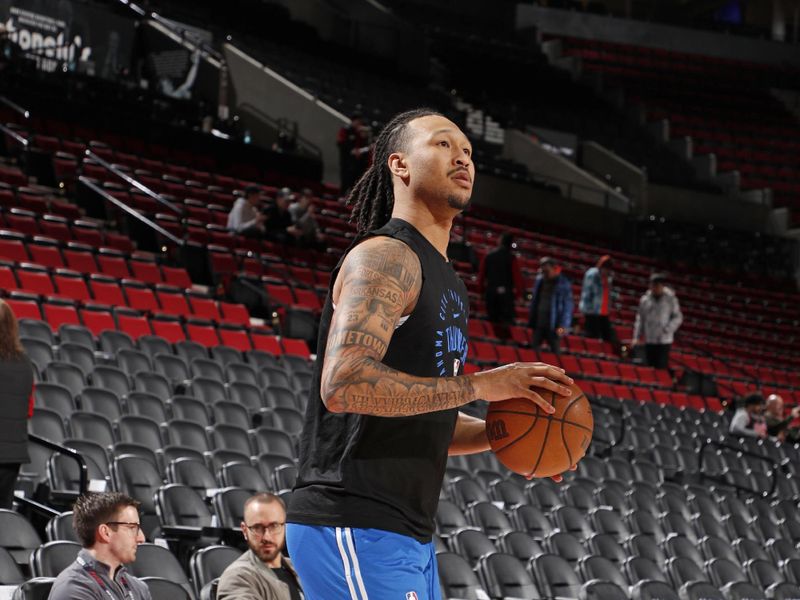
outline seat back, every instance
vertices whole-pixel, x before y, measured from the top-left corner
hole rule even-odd
[[[157,577],[166,579],[180,586],[191,599],[194,591],[188,578],[179,561],[171,551],[159,545],[150,543],[139,544],[136,554],[136,560],[126,566],[133,576],[140,578]]]
[[[67,567],[74,562],[81,548],[80,544],[70,541],[52,541],[44,544],[35,549],[32,554],[30,560],[30,564],[31,572],[34,577],[56,577]]]
[[[496,553],[487,555],[481,559],[479,568],[486,586],[489,596],[495,598],[516,598],[537,599],[541,597],[538,589],[523,565],[516,557],[506,554]]]
[[[198,596],[202,596],[202,590],[209,584],[221,576],[224,571],[230,564],[241,556],[241,551],[235,548],[228,546],[210,546],[197,551],[192,555],[189,566],[192,579],[195,585],[196,591]]]
[[[486,597],[475,574],[465,560],[456,554],[446,552],[437,554],[436,558],[442,587],[447,598],[457,598],[465,600],[479,600]]]
[[[179,484],[169,484],[159,488],[155,499],[157,513],[163,525],[201,528],[211,526],[212,516],[203,499],[193,490],[187,486]]]

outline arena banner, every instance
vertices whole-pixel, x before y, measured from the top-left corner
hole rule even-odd
[[[6,29],[5,33],[14,44],[18,45],[22,55],[35,62],[41,71],[72,70],[113,80],[130,69],[135,33],[135,19],[121,16],[102,6],[67,0],[0,0],[0,22]]]

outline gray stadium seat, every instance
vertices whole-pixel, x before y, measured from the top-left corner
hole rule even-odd
[[[221,546],[217,545],[200,549],[193,554],[190,560],[190,574],[195,587],[196,596],[201,598],[201,590],[215,580],[220,577],[226,568],[241,555],[241,551],[235,548],[228,546]]]
[[[196,529],[211,526],[212,520],[212,515],[202,498],[190,487],[178,484],[168,484],[158,489],[155,496],[155,503],[160,522],[165,526],[174,526]]]
[[[70,541],[52,541],[41,545],[32,552],[30,559],[30,564],[31,572],[34,577],[57,577],[60,572],[74,562],[81,548],[80,544]]]
[[[212,504],[220,526],[234,529],[238,529],[244,521],[244,504],[252,495],[251,491],[240,488],[227,488],[220,491],[213,497]]]
[[[268,491],[271,489],[271,485],[267,482],[256,467],[251,464],[239,463],[230,463],[223,465],[219,475],[219,481],[222,487],[237,487],[246,489],[252,493]]]
[[[190,598],[194,598],[194,590],[184,570],[175,555],[169,550],[161,546],[150,543],[145,543],[138,546],[135,561],[126,566],[133,576],[140,578],[160,577],[168,580],[180,586]]]
[[[648,582],[640,582],[631,588],[631,596],[633,600],[680,600],[675,591],[666,583],[660,582],[646,581]]]
[[[489,554],[498,552],[493,542],[481,531],[469,528],[465,528],[454,533],[450,538],[450,545],[453,551],[465,558],[472,568],[476,568],[480,559]]]
[[[73,511],[67,511],[53,517],[48,521],[46,529],[47,541],[56,541],[60,540],[65,541],[79,542],[77,534],[74,529],[72,522],[73,515]]]
[[[511,555],[499,553],[494,553],[483,557],[479,564],[479,570],[487,593],[493,598],[524,598],[533,600],[540,598],[539,591],[523,565],[517,558]]]
[[[168,464],[166,469],[167,479],[169,483],[173,483],[182,484],[190,487],[203,498],[207,495],[207,491],[218,487],[214,475],[208,468],[204,461],[183,457],[172,461]]]
[[[436,555],[441,584],[444,591],[443,596],[449,598],[457,598],[465,600],[480,600],[486,597],[478,579],[466,561],[456,554],[444,552]]]
[[[690,582],[683,585],[679,590],[679,594],[680,600],[726,600],[724,595],[714,586],[707,582]]]
[[[91,386],[107,389],[114,392],[120,397],[124,397],[132,388],[131,380],[125,372],[116,367],[101,365],[95,367],[90,376]]]
[[[114,392],[108,389],[93,387],[85,387],[78,398],[83,411],[99,414],[105,417],[112,422],[118,420],[123,414],[124,410],[119,396]]]
[[[569,563],[562,558],[552,554],[543,554],[530,561],[529,568],[541,596],[548,598],[560,597],[565,598],[577,598],[581,588],[581,582]]]

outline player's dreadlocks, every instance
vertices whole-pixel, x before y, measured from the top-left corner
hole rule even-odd
[[[433,115],[440,116],[439,112],[425,108],[419,108],[396,115],[381,131],[376,140],[372,164],[352,188],[347,198],[347,204],[353,206],[350,221],[355,223],[359,233],[364,233],[383,226],[390,218],[394,202],[392,175],[387,165],[388,157],[394,152],[405,150],[407,127],[409,122],[421,117]]]

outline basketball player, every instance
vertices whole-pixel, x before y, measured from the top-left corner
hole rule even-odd
[[[468,206],[475,174],[469,140],[452,121],[430,110],[415,110],[398,115],[388,123],[376,140],[374,163],[354,187],[349,197],[359,236],[332,274],[330,291],[321,317],[319,349],[301,444],[298,480],[290,501],[287,534],[288,547],[308,600],[440,600],[440,590],[432,535],[436,510],[448,454],[476,453],[490,449],[483,421],[460,413],[458,408],[476,399],[494,401],[525,396],[551,414],[554,408],[529,387],[536,386],[568,397],[571,380],[558,368],[538,363],[519,363],[468,376],[461,375],[467,355],[468,296],[465,288],[445,256],[453,219]]]

